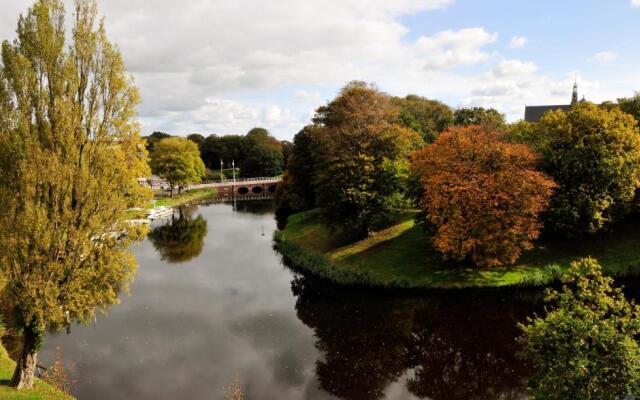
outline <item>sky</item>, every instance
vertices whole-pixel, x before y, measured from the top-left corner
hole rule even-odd
[[[353,79],[371,82],[390,95],[415,94],[442,101],[453,107],[480,106],[497,108],[510,122],[523,118],[525,105],[568,104],[573,83],[576,79],[581,97],[597,102],[631,95],[640,88],[640,0],[527,0],[118,0],[99,0],[100,13],[104,16],[108,35],[120,48],[143,98],[138,112],[143,134],[161,131],[183,136],[196,132],[208,135],[243,134],[256,125],[268,128],[278,139],[289,140],[309,121],[315,109],[335,97],[341,87]],[[30,6],[33,0],[2,0],[0,7],[0,38],[13,40],[18,15]],[[64,0],[71,11],[72,0]]]

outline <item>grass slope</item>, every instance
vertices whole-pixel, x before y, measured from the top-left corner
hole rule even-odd
[[[479,270],[466,265],[443,262],[440,255],[431,245],[431,237],[414,220],[415,213],[407,212],[399,213],[392,225],[363,241],[351,242],[339,234],[333,234],[319,223],[317,212],[314,210],[290,216],[288,224],[284,231],[276,233],[276,242],[281,253],[296,267],[340,284],[398,288],[455,288],[521,286],[542,286],[560,279],[570,262],[578,258],[589,256],[598,259],[607,274],[617,276],[640,274],[640,229],[636,228],[640,218],[634,217],[624,224],[615,227],[611,233],[577,241],[559,241],[539,242],[535,249],[525,253],[514,267]]]
[[[8,356],[5,349],[0,344],[0,400],[73,400],[73,397],[65,395],[55,389],[40,379],[37,378],[33,389],[28,391],[17,391],[8,386],[15,367],[15,363]]]

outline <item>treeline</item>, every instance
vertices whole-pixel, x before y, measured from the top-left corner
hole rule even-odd
[[[245,135],[234,135],[218,136],[213,134],[206,137],[197,133],[188,135],[187,139],[197,145],[201,160],[206,168],[206,174],[203,178],[209,180],[215,180],[229,177],[224,170],[231,169],[234,162],[240,177],[278,176],[283,173],[292,146],[290,142],[277,140],[267,129],[257,127],[252,129]],[[162,132],[154,132],[146,137],[148,149],[153,158],[154,149],[156,145],[165,139],[172,138],[172,135]],[[223,176],[220,175],[221,166],[223,170]]]
[[[392,208],[418,208],[422,209],[421,220],[432,233],[432,244],[446,260],[468,261],[482,268],[513,264],[524,250],[531,248],[541,233],[569,239],[607,230],[635,209],[640,179],[640,133],[636,124],[640,114],[640,96],[600,104],[578,103],[569,112],[551,111],[537,123],[519,122],[507,125],[503,115],[494,109],[474,108],[452,109],[440,102],[411,95],[404,98],[392,97],[363,82],[352,82],[343,88],[336,98],[318,109],[312,122],[296,135],[282,186],[278,190],[278,214],[281,219],[291,213],[318,207],[328,228],[363,237],[385,224]]]

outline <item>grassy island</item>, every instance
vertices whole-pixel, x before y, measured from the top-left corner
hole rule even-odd
[[[614,276],[628,276],[640,273],[640,231],[637,227],[640,217],[633,217],[610,232],[579,241],[555,240],[539,240],[534,250],[526,251],[514,267],[479,269],[469,265],[443,262],[439,253],[430,246],[430,236],[414,219],[416,211],[396,212],[390,225],[362,241],[353,241],[339,233],[332,233],[320,223],[316,209],[290,216],[286,228],[274,234],[278,249],[294,268],[342,285],[348,285],[402,289],[439,289],[517,286],[526,287],[544,286],[560,279],[569,266],[570,262],[581,257],[590,256],[598,259],[605,273]]]

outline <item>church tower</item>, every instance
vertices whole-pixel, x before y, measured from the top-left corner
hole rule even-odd
[[[574,83],[572,97],[571,103],[572,105],[578,102],[578,88],[577,81],[575,82]]]

